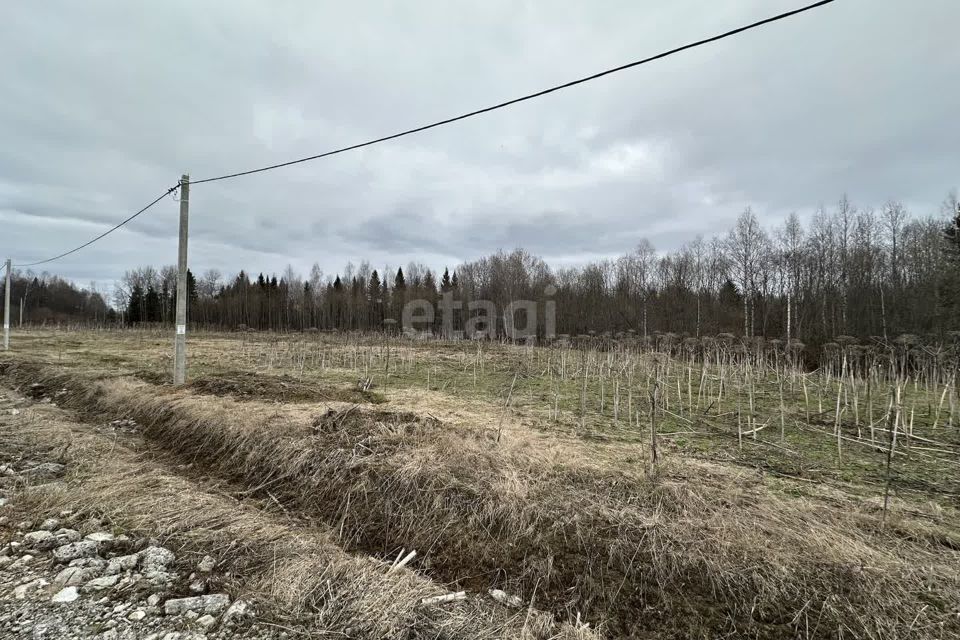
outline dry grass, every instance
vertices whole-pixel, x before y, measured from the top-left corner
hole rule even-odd
[[[419,604],[422,598],[445,593],[447,589],[410,570],[388,573],[390,564],[370,557],[347,554],[327,528],[262,510],[254,501],[239,501],[220,490],[207,490],[154,462],[146,462],[126,446],[60,419],[58,410],[29,411],[27,426],[0,426],[0,439],[7,450],[46,451],[71,466],[69,482],[29,487],[17,506],[38,518],[83,504],[80,514],[102,517],[126,531],[159,539],[182,555],[197,558],[208,552],[216,555],[226,578],[223,587],[235,595],[254,601],[261,612],[278,624],[295,626],[312,637],[352,637],[394,639],[436,638],[463,639],[589,640],[595,637],[591,630],[553,623],[553,616],[534,610],[515,613],[480,597],[433,607]]]
[[[251,372],[234,372],[229,375],[213,375],[190,381],[186,387],[198,394],[228,397],[240,400],[276,401],[286,403],[313,403],[325,401],[363,403],[381,403],[385,401],[381,395],[367,390],[342,386],[306,384],[287,375],[275,376],[261,376]],[[150,371],[139,371],[137,377],[151,384],[161,384],[169,383],[169,376],[160,375]]]
[[[937,638],[960,632],[955,603],[960,599],[960,557],[949,542],[953,534],[949,526],[898,519],[882,531],[876,513],[848,498],[839,504],[775,493],[755,474],[700,462],[672,460],[653,478],[605,459],[594,461],[585,446],[524,438],[519,431],[497,445],[485,430],[451,426],[415,416],[356,408],[312,417],[305,408],[275,407],[174,393],[159,396],[148,386],[124,379],[94,380],[41,367],[9,364],[6,373],[18,380],[69,389],[60,402],[95,416],[130,417],[142,424],[149,438],[211,473],[269,491],[289,508],[325,521],[349,548],[384,557],[402,547],[420,550],[426,573],[479,591],[494,584],[537,600],[557,613],[604,623],[608,636],[659,637],[794,637]]]

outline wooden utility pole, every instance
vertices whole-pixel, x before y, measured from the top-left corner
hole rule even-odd
[[[11,295],[11,277],[12,267],[11,260],[7,258],[6,265],[4,307],[4,350],[9,350],[10,315]]]
[[[186,371],[186,334],[188,293],[187,288],[188,225],[189,205],[189,174],[183,174],[180,183],[180,214],[177,293],[176,306],[176,327],[173,381],[174,385],[181,385],[185,383]]]

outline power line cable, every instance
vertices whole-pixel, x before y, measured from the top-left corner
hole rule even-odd
[[[219,176],[190,181],[190,184],[201,184],[234,178],[269,171],[334,155],[403,137],[483,114],[536,98],[667,57],[680,52],[705,45],[830,4],[837,0],[821,0],[812,4],[767,18],[711,37],[700,40],[645,58],[500,103],[439,121],[390,135],[307,157],[281,163]],[[117,230],[148,210],[169,194],[173,193],[181,185],[177,184],[166,191],[140,210],[107,231],[79,246],[61,254],[47,259],[29,263],[13,265],[17,267],[29,267],[52,262],[72,254],[96,242]]]
[[[56,256],[46,259],[29,263],[12,265],[16,267],[30,267],[54,261],[72,254],[94,243],[112,233],[128,223],[154,206],[164,198],[178,189],[180,185],[178,184],[166,190],[166,191],[144,207],[107,231],[79,246]]]
[[[675,48],[652,56],[603,71],[497,104],[383,137],[298,159],[253,169],[197,180],[192,180],[189,184],[199,184],[229,179],[277,169],[326,157],[373,145],[417,133],[476,116],[539,97],[670,56],[680,52],[714,42],[827,5],[836,0],[821,0],[812,4],[767,18],[720,34]]]

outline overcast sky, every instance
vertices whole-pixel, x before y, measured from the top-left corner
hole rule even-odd
[[[834,4],[749,33],[491,114],[366,149],[259,175],[192,187],[190,265],[197,275],[208,269],[280,272],[289,264],[303,273],[315,262],[332,274],[350,260],[369,259],[375,267],[418,261],[440,268],[521,245],[556,265],[627,252],[645,236],[661,251],[724,230],[747,204],[771,227],[793,209],[806,214],[847,192],[855,205],[876,207],[895,197],[917,214],[934,214],[948,190],[960,184],[960,3],[955,0],[838,0]],[[197,179],[309,155],[457,114],[645,56],[798,6],[810,0],[731,0],[405,2],[229,1],[101,2],[8,0],[4,5],[0,60],[0,252],[22,263],[52,256],[97,235],[150,201],[188,172]],[[40,267],[77,281],[109,283],[133,266],[176,263],[178,205],[170,197],[128,226],[71,257]]]

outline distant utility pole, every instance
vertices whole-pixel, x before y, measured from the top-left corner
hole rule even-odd
[[[183,174],[180,183],[180,214],[177,293],[176,306],[176,328],[173,381],[174,385],[181,385],[185,383],[186,371],[186,336],[187,314],[187,277],[189,194],[189,174]]]
[[[9,350],[10,315],[11,283],[11,275],[12,267],[11,260],[7,258],[6,263],[5,289],[4,316],[4,350]]]

